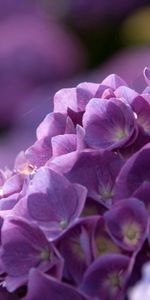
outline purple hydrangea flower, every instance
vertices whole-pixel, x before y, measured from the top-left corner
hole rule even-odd
[[[25,220],[17,218],[5,220],[1,233],[2,235],[1,240],[1,264],[2,272],[7,274],[3,284],[9,291],[13,291],[20,286],[24,285],[28,279],[28,274],[31,268],[35,267],[40,269],[43,271],[47,271],[51,269],[57,268],[55,272],[59,278],[61,277],[62,261],[58,255],[54,247],[49,243],[44,234],[38,227],[33,224],[29,223]]]
[[[64,299],[105,300],[125,300],[129,289],[139,280],[142,265],[149,260],[150,246],[149,228],[150,186],[150,173],[149,169],[150,157],[149,111],[150,91],[147,87],[141,94],[130,88],[119,76],[112,74],[105,79],[100,84],[82,83],[75,88],[62,90],[54,96],[54,112],[48,114],[37,129],[35,143],[17,155],[13,170],[0,170],[0,271],[1,275],[0,280],[3,286],[0,290],[0,295],[12,296],[12,299],[36,300],[52,298],[58,300]],[[145,69],[145,75],[147,82],[149,77],[149,70]]]
[[[108,254],[112,253],[119,254],[123,253],[122,249],[115,243],[108,231],[107,228],[105,219],[103,217],[99,217],[96,224],[93,237],[93,250],[94,256],[95,258]]]
[[[149,156],[150,149],[150,145],[149,143],[129,158],[124,165],[117,179],[115,189],[115,193],[114,200],[117,201],[123,198],[126,198],[131,196],[144,182],[149,181],[150,175],[150,170],[146,167],[149,165],[150,155]]]
[[[78,184],[73,184],[69,182],[66,178],[59,174],[45,167],[39,169],[33,178],[28,187],[27,195],[18,203],[18,207],[14,208],[15,214],[20,214],[30,220],[36,221],[44,231],[50,239],[54,239],[57,237],[72,224],[77,221],[83,209],[87,193],[86,188]]]
[[[144,204],[137,199],[131,198],[129,198],[117,203],[110,211],[105,213],[104,217],[106,221],[106,226],[110,235],[119,246],[126,250],[131,251],[138,251],[142,246],[148,234],[148,214],[144,205]]]
[[[135,137],[133,135],[136,130],[136,125],[134,116],[133,112],[130,107],[126,103],[119,99],[109,99],[108,101],[101,99],[92,99],[86,107],[86,111],[83,117],[83,125],[85,129],[85,139],[87,143],[91,148],[98,149],[114,149],[119,148],[125,145],[129,142],[131,137],[134,141]]]
[[[80,284],[84,274],[88,267],[91,263],[93,259],[92,246],[92,238],[95,227],[96,221],[97,221],[97,217],[87,217],[89,218],[84,218],[80,220],[77,224],[71,227],[60,239],[58,243],[58,248],[61,254],[65,261],[65,270],[68,281],[72,278],[77,284]]]
[[[85,292],[88,295],[94,298],[95,297],[101,298],[105,300],[112,299],[123,300],[125,297],[124,290],[127,279],[129,275],[129,267],[130,261],[129,257],[123,255],[117,254],[108,254],[99,258],[91,264],[91,265],[85,273],[83,281],[81,285],[81,290]]]
[[[83,185],[87,187],[88,191],[88,196],[98,201],[105,206],[108,207],[111,205],[111,201],[113,194],[113,189],[116,178],[123,164],[123,160],[118,154],[107,151],[93,151],[89,150],[87,151],[83,151],[79,153],[77,158],[75,162],[68,172],[65,172],[65,166],[63,170],[67,178],[73,182],[79,182]],[[69,162],[69,157],[68,160]]]

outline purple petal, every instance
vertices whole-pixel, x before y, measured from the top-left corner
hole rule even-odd
[[[145,79],[146,82],[149,87],[150,83],[150,68],[146,67],[145,67],[144,71],[143,71]]]
[[[136,128],[135,120],[134,115],[130,107],[122,101],[118,99],[105,100],[103,99],[93,99],[87,104],[86,111],[83,117],[83,126],[85,129],[85,140],[90,147],[97,149],[114,149],[122,146],[126,144],[130,139],[134,132]]]
[[[130,198],[121,201],[116,204],[118,205],[113,206],[111,210],[105,213],[106,226],[110,235],[117,244],[124,249],[130,251],[137,251],[140,249],[144,242],[147,236],[148,222],[148,214],[143,203],[135,198]]]
[[[78,284],[80,283],[83,277],[83,275],[87,268],[90,264],[92,260],[92,254],[91,247],[92,235],[94,230],[97,217],[89,217],[81,220],[75,225],[71,228],[61,237],[57,246],[65,262],[65,266],[66,270],[69,275],[69,278],[73,278],[74,281]]]
[[[35,175],[32,182],[29,187],[28,195],[27,200],[28,211],[30,215],[33,219],[42,222],[44,226],[44,222],[55,222],[59,229],[60,230],[65,229],[68,225],[76,220],[80,215],[84,206],[85,201],[86,197],[86,188],[78,184],[71,184],[66,178],[51,170],[47,168],[41,168]],[[51,226],[49,224],[48,228]]]
[[[49,113],[38,127],[37,130],[37,139],[39,140],[44,138],[47,137],[51,138],[52,137],[60,134],[64,134],[66,129],[66,125],[67,117],[64,115],[60,113]]]
[[[127,198],[131,196],[143,183],[145,181],[149,181],[150,179],[150,169],[147,167],[150,163],[150,143],[149,143],[129,158],[124,165],[121,170],[117,179],[114,194],[114,201],[117,201],[123,198]]]
[[[45,271],[50,270],[56,263],[59,259],[55,253],[55,251],[47,240],[44,234],[35,224],[29,223],[23,219],[18,218],[14,218],[9,220],[5,220],[2,230],[2,246],[1,259],[3,268],[3,272],[7,272],[7,275],[5,283],[8,289],[12,291],[21,285],[24,285],[26,282],[28,277],[28,273],[32,267],[36,267],[41,268]],[[57,270],[59,267],[57,265]]]
[[[26,150],[25,155],[28,162],[29,162],[28,165],[31,166],[31,167],[33,171],[40,167],[41,166],[45,165],[46,162],[50,159],[52,155],[52,152],[50,140],[51,139],[45,138],[44,139],[38,140],[30,147]]]
[[[117,176],[123,164],[123,160],[116,154],[109,151],[99,152],[101,151],[94,151],[88,150],[90,151],[84,151],[78,154],[78,156],[74,164],[67,174],[65,168],[64,170],[65,176],[73,182],[79,182],[88,189],[88,196],[98,201],[104,205],[110,206],[113,192],[113,187]]]
[[[78,291],[74,288],[70,286],[55,280],[51,277],[48,276],[41,273],[36,270],[31,270],[29,277],[29,281],[28,290],[27,296],[22,300],[42,300],[40,299],[48,300],[52,299],[57,300],[86,300],[90,299]]]
[[[127,83],[119,76],[115,74],[112,74],[110,75],[103,80],[101,84],[109,87],[113,89],[114,90],[116,90],[118,87],[123,86],[127,86]]]
[[[87,294],[92,297],[97,297],[98,299],[109,300],[107,299],[115,300],[115,299],[119,300],[123,300],[124,298],[123,294],[124,290],[124,285],[125,285],[128,274],[128,269],[130,260],[129,257],[123,255],[117,254],[112,254],[108,255],[105,255],[101,257],[92,263],[85,274],[84,277],[81,287],[81,290],[85,292]]]
[[[59,156],[71,152],[75,151],[77,147],[77,136],[74,134],[66,134],[62,135],[58,135],[52,138],[52,142],[51,140],[52,146],[52,151],[53,157]]]

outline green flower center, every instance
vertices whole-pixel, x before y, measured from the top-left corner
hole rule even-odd
[[[127,132],[126,131],[122,129],[117,129],[119,130],[116,130],[115,135],[115,139],[118,140],[116,141],[121,140],[127,137]]]
[[[106,253],[120,253],[120,249],[108,238],[103,237],[102,235],[100,238],[99,236],[96,240],[96,244],[98,255],[102,255]]]
[[[141,229],[139,225],[140,224],[135,223],[132,223],[125,225],[123,231],[124,235],[124,241],[126,244],[133,245],[133,246],[136,245],[140,237],[141,233]]]
[[[61,220],[59,224],[60,224],[61,229],[66,229],[68,225],[68,224],[67,220]]]
[[[85,254],[83,249],[82,248],[81,242],[80,241],[80,237],[75,237],[77,238],[73,238],[72,241],[72,250],[73,252],[79,259],[84,261],[85,259]]]
[[[50,259],[50,253],[49,249],[44,249],[41,253],[40,258],[41,256],[41,260],[45,260],[43,261],[48,260]]]
[[[114,288],[120,288],[121,283],[120,276],[117,274],[111,274],[109,277],[109,282],[111,287]]]

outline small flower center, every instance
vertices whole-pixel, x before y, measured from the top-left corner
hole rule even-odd
[[[123,232],[124,230],[124,242],[130,245],[134,245],[132,246],[136,245],[140,237],[141,232],[140,227],[139,225],[135,223],[130,223],[132,224],[128,224],[125,226]]]
[[[109,276],[109,282],[111,287],[114,288],[120,288],[121,284],[121,280],[119,274],[114,274],[116,273],[112,274]]]
[[[115,138],[117,141],[120,140],[125,139],[123,138],[127,137],[127,132],[126,131],[122,129],[117,129],[119,130],[116,130],[115,134]]]
[[[102,186],[100,186],[99,189],[99,191],[101,199],[105,201],[106,199],[106,201],[111,199],[112,197],[112,190],[111,192],[110,187],[106,186],[108,187]]]
[[[103,236],[99,237],[96,240],[96,244],[97,250],[99,255],[102,255],[106,253],[120,253],[120,249],[108,238],[102,237]]]
[[[66,229],[68,225],[68,224],[67,220],[61,220],[59,224],[60,224],[61,229]]]
[[[49,260],[50,258],[50,251],[48,249],[44,249],[41,253],[40,258],[41,256],[41,259],[45,261],[45,260]]]
[[[85,254],[83,250],[80,242],[80,238],[76,238],[78,239],[74,239],[73,242],[72,246],[73,252],[74,254],[78,256],[81,260],[84,260],[85,258]]]

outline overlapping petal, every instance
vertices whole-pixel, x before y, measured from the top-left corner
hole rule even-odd
[[[86,107],[86,111],[83,117],[83,125],[85,129],[85,139],[87,143],[91,148],[98,149],[116,149],[121,147],[127,144],[131,137],[134,142],[133,133],[137,131],[137,129],[134,115],[129,105],[128,105],[120,99],[110,99],[107,101],[104,99],[92,99]]]

